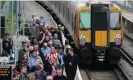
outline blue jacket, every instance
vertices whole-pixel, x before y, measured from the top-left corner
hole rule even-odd
[[[45,24],[46,24],[45,20],[44,19],[40,19],[40,23]]]
[[[30,55],[29,60],[29,67],[32,68],[34,66],[36,66],[36,59],[40,59],[41,64],[43,64],[42,60],[40,56],[35,56],[35,57],[32,55]]]
[[[41,48],[41,51],[43,54],[45,56],[51,53],[51,48],[47,47],[48,48]]]

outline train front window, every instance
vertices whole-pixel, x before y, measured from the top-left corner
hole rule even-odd
[[[80,29],[89,29],[91,25],[90,26],[90,21],[91,17],[90,12],[80,12]]]
[[[111,13],[110,14],[110,25],[111,29],[119,29],[120,27],[120,13],[116,13],[115,11],[115,13],[113,12]]]

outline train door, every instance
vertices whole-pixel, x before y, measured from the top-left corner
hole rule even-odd
[[[92,36],[91,34],[92,39],[91,37],[92,41],[92,44],[94,48],[96,48],[107,47],[108,45],[109,40],[108,42],[109,38],[108,40],[109,30],[109,5],[107,4],[92,4],[91,7],[91,23],[92,29],[91,27],[92,32],[91,30]]]

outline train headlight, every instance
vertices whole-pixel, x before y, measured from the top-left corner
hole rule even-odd
[[[83,43],[85,43],[85,38],[81,38],[80,41]]]
[[[81,34],[80,39],[80,44],[85,45],[86,39],[84,38],[86,37]]]
[[[120,34],[117,34],[115,40],[116,45],[120,45],[121,43],[121,38]]]
[[[115,41],[117,43],[121,42],[120,41],[120,38],[116,38]]]

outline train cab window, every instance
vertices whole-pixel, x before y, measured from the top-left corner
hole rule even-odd
[[[89,12],[80,12],[80,29],[87,29],[91,28],[90,19],[91,21],[91,13]]]
[[[67,17],[69,22],[69,6],[68,8],[68,12]]]
[[[110,27],[113,29],[120,29],[120,13],[119,13],[114,12],[110,13]]]

